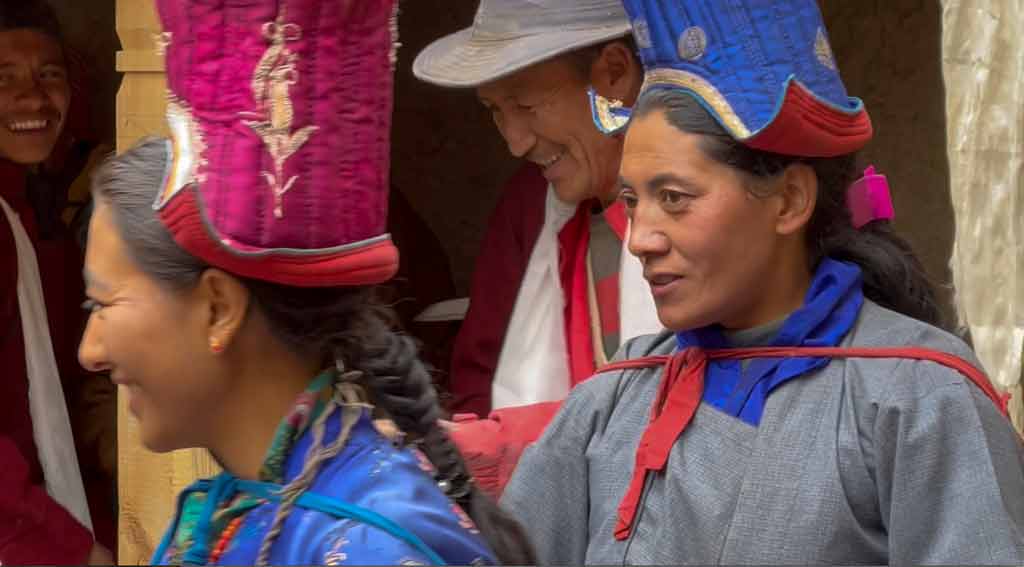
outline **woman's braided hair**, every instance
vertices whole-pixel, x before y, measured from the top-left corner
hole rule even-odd
[[[375,407],[415,441],[437,469],[437,484],[470,515],[498,558],[504,564],[536,564],[532,548],[522,528],[473,483],[462,456],[438,422],[443,415],[427,368],[419,358],[414,340],[393,330],[391,310],[376,303],[374,287],[326,288],[297,288],[253,280],[242,280],[252,294],[251,309],[258,309],[267,319],[278,340],[300,354],[321,359],[325,367],[336,366],[343,370],[335,394],[321,419],[313,424],[314,443],[299,476],[284,487],[278,514],[261,548],[260,561],[266,565],[274,538],[280,533],[285,517],[324,463],[343,449],[348,424],[353,420],[351,408],[360,409],[353,388],[362,387]],[[151,206],[168,159],[166,139],[149,139],[103,165],[94,175],[93,192],[100,201],[111,206],[116,225],[133,259],[142,270],[170,289],[190,289],[208,266],[179,247],[156,216]],[[338,407],[342,408],[342,434],[331,444],[323,446],[324,421]]]
[[[256,281],[247,281],[256,308],[260,309],[282,341],[301,352],[306,349],[326,358],[325,364],[344,364],[350,371],[351,380],[365,388],[373,405],[391,419],[401,431],[411,436],[436,468],[438,485],[470,515],[503,564],[533,564],[535,560],[528,539],[520,526],[475,486],[459,451],[439,424],[443,414],[427,367],[419,358],[414,339],[391,330],[391,313],[376,302],[373,288],[315,288],[299,289]]]

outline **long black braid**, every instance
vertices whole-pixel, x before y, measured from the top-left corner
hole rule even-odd
[[[536,560],[527,536],[519,524],[476,486],[458,449],[440,425],[442,411],[427,366],[420,360],[414,339],[390,329],[391,313],[375,301],[374,290],[367,288],[323,289],[296,289],[250,280],[248,285],[258,306],[282,340],[289,344],[321,353],[330,353],[326,364],[335,359],[343,361],[347,368],[361,373],[359,381],[368,391],[374,405],[385,413],[401,431],[410,436],[437,469],[437,481],[440,488],[469,514],[501,562],[505,564],[535,564]]]
[[[536,559],[528,539],[521,526],[500,508],[474,484],[462,456],[448,435],[438,424],[441,417],[441,409],[427,369],[417,356],[417,350],[411,338],[385,330],[378,331],[378,340],[373,342],[375,351],[357,366],[366,373],[366,384],[375,397],[375,403],[386,410],[401,430],[417,437],[423,451],[437,469],[439,486],[471,516],[502,563],[520,565],[536,564]]]

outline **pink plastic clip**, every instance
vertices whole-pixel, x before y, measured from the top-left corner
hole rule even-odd
[[[853,226],[858,229],[875,220],[892,220],[895,215],[886,175],[877,174],[873,165],[865,169],[864,176],[852,184],[847,191],[847,206],[850,211]]]

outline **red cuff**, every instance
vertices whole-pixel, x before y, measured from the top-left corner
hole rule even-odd
[[[512,474],[524,449],[538,438],[559,409],[561,402],[549,402],[525,406],[506,408],[492,412],[489,419],[478,419],[472,414],[457,414],[453,419],[457,424],[451,433],[452,438],[461,451],[478,486],[494,498],[499,498]]]

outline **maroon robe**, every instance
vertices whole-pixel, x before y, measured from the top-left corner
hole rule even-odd
[[[491,387],[499,356],[521,283],[532,251],[543,225],[547,183],[536,166],[529,165],[520,169],[504,187],[500,202],[490,217],[472,277],[469,309],[454,344],[449,382],[453,399],[450,409],[454,413],[473,413],[485,417],[491,409]]]
[[[449,409],[454,413],[468,413],[486,417],[491,409],[492,382],[516,300],[531,254],[544,224],[545,203],[548,184],[535,165],[527,165],[520,169],[504,187],[501,199],[490,219],[472,277],[469,309],[456,340],[452,357],[450,385],[453,399]],[[560,274],[566,299],[564,315],[571,383],[575,385],[592,375],[595,368],[589,309],[587,305],[586,254],[589,238],[589,217],[593,202],[582,203],[576,214],[559,232],[559,256]],[[624,237],[627,221],[621,203],[606,207],[604,216],[620,238]]]
[[[12,230],[4,215],[0,214],[0,366],[3,370],[0,386],[0,562],[7,564],[84,564],[93,544],[93,535],[46,493],[42,471],[34,441],[28,399],[28,384],[20,312],[17,295],[17,255]],[[77,304],[82,298],[81,257],[72,240],[60,235],[40,242],[35,215],[25,196],[25,174],[23,168],[0,159],[0,194],[17,213],[36,247],[55,352],[64,385],[65,396],[71,401],[80,372],[75,355],[82,319]],[[112,512],[98,509],[97,520],[107,519],[108,532],[112,526]]]
[[[473,276],[469,311],[456,340],[450,380],[454,401],[451,407],[456,425],[451,433],[479,486],[496,497],[500,495],[525,447],[537,439],[560,406],[560,401],[491,410],[492,381],[519,290],[534,246],[543,226],[547,183],[535,166],[529,165],[522,168],[504,188],[502,198],[491,218]],[[586,257],[589,240],[590,217],[594,202],[584,202],[559,233],[559,268],[565,300],[564,322],[571,385],[575,386],[595,373],[595,357],[587,295]],[[605,219],[622,240],[625,236],[627,221],[623,206],[617,202],[604,210]],[[618,304],[611,308],[618,314]]]

